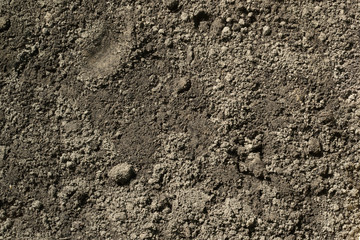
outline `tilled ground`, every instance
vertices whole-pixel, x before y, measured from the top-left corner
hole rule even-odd
[[[1,0],[0,8],[0,239],[283,239],[357,239],[360,235],[360,3],[350,0],[325,1],[237,0],[207,1],[183,0],[128,1],[82,0]]]

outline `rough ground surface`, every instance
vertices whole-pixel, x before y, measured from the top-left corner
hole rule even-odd
[[[129,1],[99,0],[0,0],[0,239],[283,239],[358,239],[360,231],[360,7],[357,0],[322,1],[274,0],[252,1],[230,0],[215,1],[177,0]]]

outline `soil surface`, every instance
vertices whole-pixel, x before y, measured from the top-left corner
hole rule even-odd
[[[316,239],[359,239],[360,232],[360,4],[354,0],[317,1],[313,0],[247,0],[196,1],[192,0],[115,1],[93,0],[0,0],[0,239],[242,239],[275,240]]]

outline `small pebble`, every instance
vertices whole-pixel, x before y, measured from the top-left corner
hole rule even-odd
[[[169,39],[166,39],[164,43],[165,43],[165,46],[170,48],[174,45],[173,44],[172,40],[168,38]]]
[[[231,73],[227,73],[225,77],[225,81],[228,82],[232,82],[234,78],[232,74]]]
[[[215,56],[216,52],[213,48],[211,48],[208,53],[209,57]]]
[[[242,26],[245,26],[245,20],[244,19],[240,19],[238,23]]]
[[[177,84],[177,93],[182,93],[188,91],[191,87],[191,83],[190,79],[189,79],[185,77],[184,77],[182,78],[181,78]]]
[[[42,204],[39,200],[35,200],[32,204],[33,205],[31,205],[33,209],[38,209],[42,208]]]
[[[355,111],[355,115],[356,117],[360,117],[360,108]]]
[[[181,20],[185,22],[186,21],[188,20],[189,16],[187,13],[183,12],[180,17]]]
[[[250,153],[247,159],[251,161],[248,164],[248,169],[253,173],[255,177],[260,177],[264,176],[266,170],[264,162],[261,159],[260,153]]]
[[[314,12],[315,14],[318,13],[321,9],[321,7],[319,6],[315,6],[314,8]]]
[[[265,26],[264,28],[263,26],[263,35],[265,36],[270,35],[271,31],[270,27],[269,26]]]
[[[131,179],[135,177],[135,172],[132,166],[133,165],[131,165],[127,163],[122,163],[113,167],[108,173],[109,178],[116,182],[116,183],[120,185],[124,185],[130,182]]]
[[[224,24],[222,20],[223,19],[217,18],[212,22],[211,26],[211,30],[210,31],[213,36],[215,36],[221,33],[222,29],[223,31]]]
[[[69,168],[73,168],[75,166],[74,162],[70,161],[67,161],[66,163],[66,167]]]
[[[309,141],[308,145],[308,149],[310,154],[317,155],[321,153],[322,151],[321,145],[319,140],[316,138],[311,138]]]
[[[325,34],[324,33],[320,33],[319,37],[317,38],[322,42],[324,42],[326,39],[327,38]]]
[[[230,28],[226,26],[227,27],[224,27],[221,33],[221,34],[223,38],[227,38],[231,36],[232,33]]]
[[[221,53],[224,53],[228,51],[228,47],[224,46],[223,45],[220,49]]]
[[[227,19],[226,17],[226,22],[229,23],[231,23],[233,20],[233,18],[229,17]]]
[[[3,31],[7,30],[10,26],[10,22],[9,19],[8,19],[4,17],[0,17],[0,32]]]

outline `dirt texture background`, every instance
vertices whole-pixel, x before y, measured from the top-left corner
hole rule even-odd
[[[93,0],[0,0],[0,239],[256,239],[260,240],[331,239],[359,239],[360,233],[360,3],[355,0],[314,1],[282,0],[225,0],[217,1],[171,0],[135,1]]]

